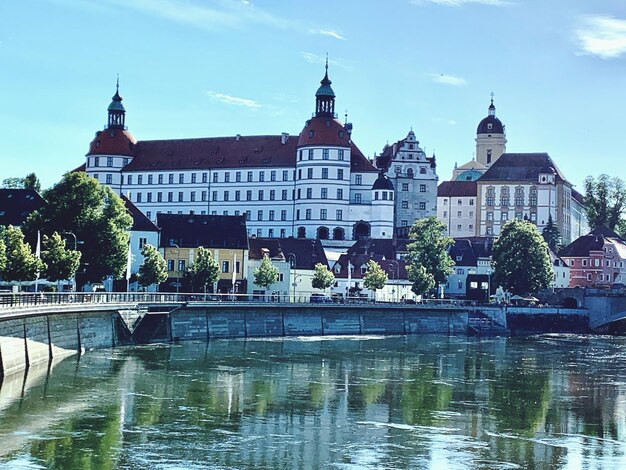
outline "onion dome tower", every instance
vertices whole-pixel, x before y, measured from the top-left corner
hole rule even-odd
[[[122,194],[123,179],[121,174],[124,167],[129,164],[132,160],[136,139],[125,127],[125,111],[119,91],[119,78],[116,84],[116,91],[108,108],[108,120],[104,131],[97,131],[95,137],[90,144],[86,159],[86,165],[85,170],[88,175],[94,177],[102,184],[109,186],[118,194]]]
[[[325,74],[315,94],[315,112],[313,117],[307,121],[299,136],[297,147],[294,216],[294,236],[301,238],[313,238],[343,240],[351,236],[352,228],[349,222],[350,214],[350,191],[352,147],[349,130],[335,117],[335,94],[331,86],[331,81],[328,76],[328,60],[326,60]]]
[[[476,161],[488,168],[506,151],[506,136],[505,127],[501,121],[496,116],[496,108],[494,104],[493,94],[492,92],[490,105],[488,108],[488,116],[481,120],[477,128],[476,147]]]

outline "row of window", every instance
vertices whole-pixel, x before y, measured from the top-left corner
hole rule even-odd
[[[580,265],[583,267],[601,267],[603,263],[602,263],[600,259],[596,258],[597,259],[586,259],[578,260]],[[624,268],[624,261],[619,261],[604,260],[604,267],[610,268],[612,263],[614,268]],[[577,260],[575,259],[567,259],[566,261],[570,267],[574,267]]]
[[[328,210],[324,208],[319,210],[319,220],[328,220]],[[337,209],[335,212],[335,221],[343,221],[343,210]],[[312,209],[306,209],[304,212],[304,220],[312,220]],[[297,208],[296,213],[296,220],[301,220],[301,210]],[[258,211],[261,212],[263,211]]]
[[[320,178],[324,179],[328,179],[329,175],[329,168],[321,168]],[[344,180],[344,169],[337,169],[336,176],[336,180]],[[308,168],[306,174],[306,179],[314,179],[314,168]],[[297,178],[299,180],[303,179],[303,173],[302,169],[298,169]],[[357,175],[355,176],[359,177],[362,175]],[[356,184],[361,184],[360,182]]]
[[[456,226],[456,230],[458,231],[462,231],[463,229],[463,224],[457,224]],[[474,225],[472,224],[468,224],[467,229],[467,230],[472,231],[474,230]],[[447,227],[446,228],[447,230]]]
[[[474,199],[472,198],[468,200],[468,205],[473,206],[474,204]],[[457,199],[457,205],[463,205],[463,200],[461,199]],[[448,205],[448,199],[446,198],[444,199],[443,200],[443,204],[444,206]],[[452,200],[451,203],[452,205]]]
[[[333,150],[333,154],[336,156],[337,160],[342,161],[344,160],[344,149],[336,149],[338,150]],[[330,149],[322,149],[322,160],[330,160]],[[314,155],[315,153],[313,149],[308,149],[307,154],[307,160],[314,160]],[[304,151],[299,149],[298,157],[298,161],[302,161],[304,156]]]
[[[524,200],[523,196],[518,197],[516,196],[514,200],[514,205],[517,207],[524,206]],[[506,207],[510,206],[510,198],[505,196],[500,198],[500,205]],[[495,206],[495,196],[488,195],[486,199],[486,206]],[[529,199],[529,206],[537,206],[537,196],[531,196]]]
[[[100,167],[100,157],[96,156],[97,157],[93,157],[92,164],[92,166],[96,167]],[[115,157],[106,157],[106,167],[113,167],[114,160],[113,158]],[[122,160],[122,166],[126,166],[129,162],[129,158],[125,157]]]
[[[171,272],[174,271],[175,261],[177,261],[177,272],[184,272],[186,269],[186,260],[182,259],[175,260],[171,259],[167,259],[167,270]],[[228,260],[222,260],[221,263],[221,273],[231,273],[231,262]],[[240,261],[235,261],[235,273],[240,273],[241,268]]]
[[[406,176],[410,178],[414,177],[414,171],[411,167],[406,170]],[[400,166],[395,166],[394,168],[394,172],[397,176],[402,174],[402,167]],[[427,168],[423,166],[419,168],[419,173],[422,174],[426,174],[427,172]]]
[[[468,211],[467,216],[469,218],[475,217],[474,216],[474,211]],[[462,218],[463,216],[463,211],[457,211],[457,218]],[[447,218],[448,216],[448,211],[443,211],[443,218]]]
[[[500,221],[509,221],[509,213],[506,211],[500,213]],[[486,221],[494,221],[494,212],[486,212]],[[530,213],[530,221],[536,224],[537,220],[537,213]],[[516,219],[521,220],[524,218],[524,214],[521,212],[515,212],[514,217]]]

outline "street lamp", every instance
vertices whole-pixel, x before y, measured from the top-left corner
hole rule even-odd
[[[77,251],[77,246],[78,242],[77,237],[72,231],[66,231],[60,233],[66,235],[71,235],[74,239],[74,251]],[[73,291],[76,291],[76,272],[74,272],[73,279],[72,283],[74,283],[72,287]]]
[[[296,255],[292,253],[288,253],[287,256],[288,261],[289,259],[290,267],[290,273],[292,273],[295,269],[296,264],[297,266],[297,260]],[[296,283],[295,274],[293,274],[289,277],[292,277],[293,297],[293,302],[295,302],[296,290]]]
[[[395,263],[395,271],[396,269],[395,275],[396,287],[396,291],[399,297],[399,295],[400,285],[398,281],[399,275],[399,264],[397,260],[390,260],[388,264]],[[397,301],[398,299],[396,298],[395,300]],[[393,270],[392,273],[393,275]]]

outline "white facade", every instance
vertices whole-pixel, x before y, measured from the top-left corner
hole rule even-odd
[[[449,197],[437,197],[437,218],[446,225],[447,235],[454,238],[471,237],[476,236],[477,232],[476,227],[477,214],[476,197],[472,196],[453,196]]]

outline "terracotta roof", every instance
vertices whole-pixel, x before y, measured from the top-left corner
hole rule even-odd
[[[553,170],[556,175],[556,181],[568,182],[565,177],[548,154],[549,153],[505,153],[500,156],[478,181],[480,182],[489,181],[530,181],[538,183],[539,173]]]
[[[264,254],[264,250],[267,250],[267,253],[270,259],[277,260],[285,260],[285,257],[282,251],[280,243],[280,239],[274,238],[258,238],[252,237],[248,239],[249,247],[249,259],[262,260]]]
[[[314,239],[282,238],[280,242],[281,249],[286,259],[289,260],[292,253],[295,257],[295,269],[301,269],[312,270],[318,262],[328,267],[328,262],[321,241]]]
[[[344,126],[338,120],[328,117],[320,116],[316,116],[307,121],[299,136],[298,143],[298,147],[309,146],[321,146],[326,145],[346,148],[350,147],[350,135]]]
[[[133,218],[133,223],[131,231],[145,231],[158,232],[159,228],[155,224],[149,220],[147,216],[141,212],[126,196],[122,195],[120,196],[124,203],[127,210]]]
[[[134,153],[133,149],[137,141],[133,135],[129,131],[120,129],[107,129],[105,130],[96,132],[96,135],[90,144],[88,155],[117,155],[132,156]]]
[[[295,166],[296,156],[296,138],[288,136],[284,144],[281,141],[282,135],[269,136],[236,136],[207,138],[140,141],[136,144],[133,160],[125,167],[125,171],[234,168],[241,167],[266,167]]]
[[[626,243],[619,235],[605,227],[600,227],[583,236],[580,237],[558,251],[558,257],[588,257],[591,251],[602,251],[604,246],[605,240],[614,243],[626,244]]]
[[[248,249],[248,241],[245,216],[206,215],[190,214],[168,214],[158,213],[157,218],[157,225],[161,230],[160,247],[170,247],[175,244],[182,248],[196,248],[201,246],[207,248],[223,248]]]
[[[41,208],[46,203],[37,191],[29,189],[0,189],[0,226],[6,226],[10,225],[17,226],[21,226],[26,220],[31,213]]]
[[[477,193],[477,185],[475,181],[458,181],[444,181],[438,186],[437,193],[437,197],[476,197]]]
[[[363,154],[354,143],[351,142],[351,172],[378,172],[378,170]]]

